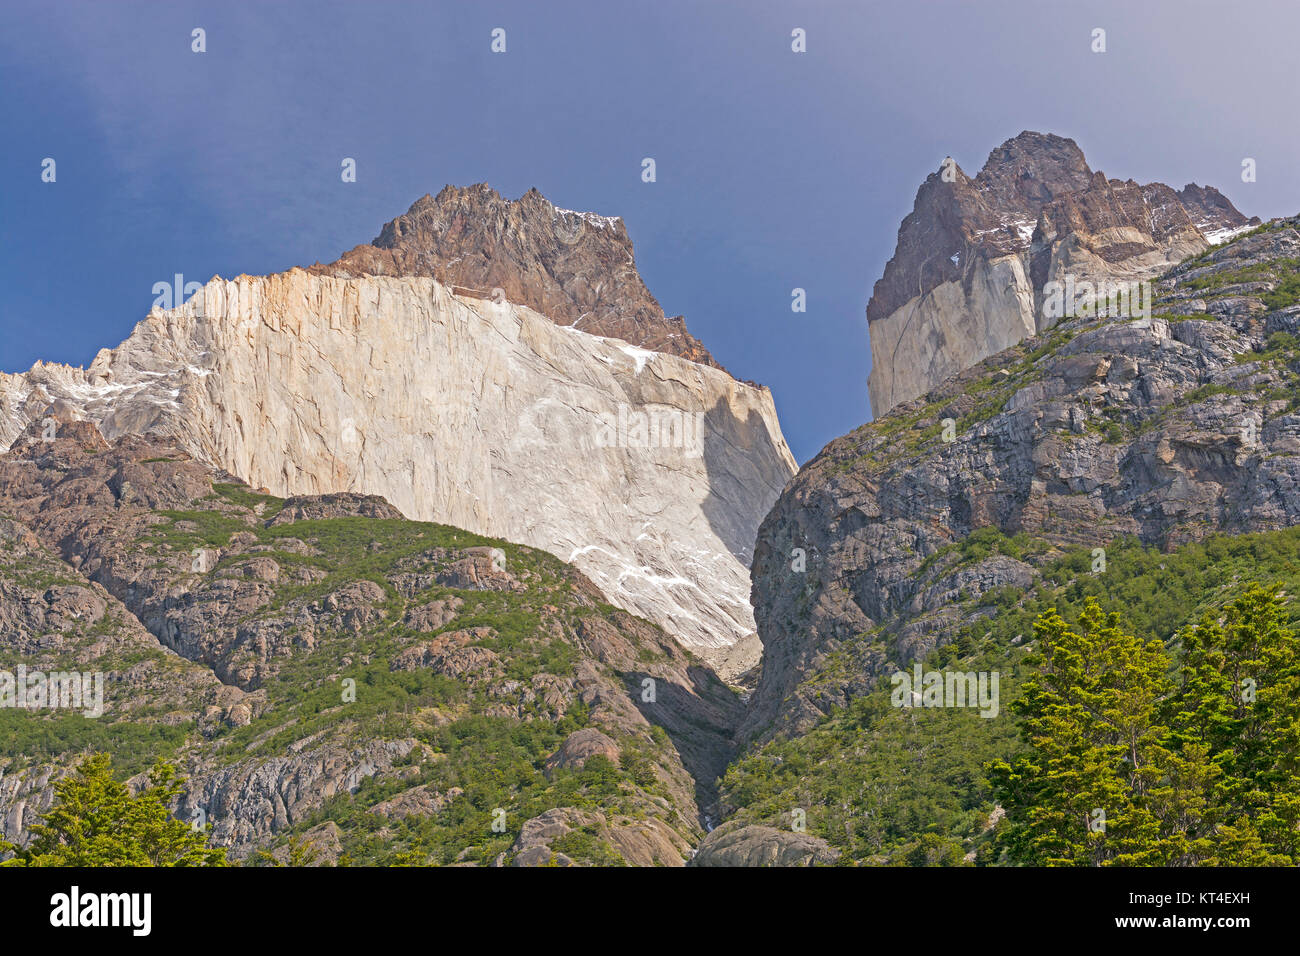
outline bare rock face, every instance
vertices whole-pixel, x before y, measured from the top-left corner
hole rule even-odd
[[[120,347],[101,351],[88,370],[40,363],[24,375],[0,375],[0,447],[6,447],[31,423],[81,418],[109,438],[152,431],[177,440],[185,453],[277,495],[346,496],[314,500],[320,515],[298,514],[292,501],[283,520],[351,513],[436,521],[543,548],[586,571],[611,602],[657,623],[702,655],[725,658],[729,675],[753,666],[758,650],[748,594],[748,566],[759,521],[795,469],[767,389],[738,382],[647,319],[652,301],[639,282],[622,222],[586,223],[573,244],[555,238],[551,216],[565,217],[536,193],[510,204],[477,186],[423,201],[385,230],[379,246],[357,249],[328,269],[213,281],[179,309],[152,312]],[[496,299],[446,284],[450,280],[496,285]],[[426,268],[439,276],[355,274]],[[488,560],[466,572],[493,579]],[[390,505],[366,504],[363,495],[381,495]]]
[[[1113,180],[1089,168],[1080,149],[1071,139],[1026,131],[992,151],[983,169],[972,179],[949,159],[919,187],[914,208],[900,226],[897,248],[867,306],[872,354],[869,388],[873,413],[878,418],[900,403],[916,398],[958,372],[1057,323],[1043,307],[1047,282],[1142,281],[1260,222],[1246,219],[1218,190],[1191,184],[1179,193],[1165,185]]]
[[[372,244],[355,247],[332,264],[312,266],[311,272],[337,276],[427,276],[486,298],[499,287],[508,301],[527,306],[559,324],[721,368],[704,346],[687,331],[683,317],[667,317],[636,271],[632,245],[622,219],[557,208],[533,188],[516,201],[507,200],[484,183],[464,188],[447,186],[435,197],[423,196],[403,215],[386,224]]]
[[[834,865],[841,853],[824,840],[807,834],[782,830],[760,825],[733,826],[725,825],[711,832],[701,844],[691,862],[693,867],[741,867]]]
[[[243,851],[306,816],[334,795],[354,791],[364,779],[390,773],[395,763],[408,755],[418,742],[408,739],[369,741],[356,745],[331,744],[256,761],[231,762],[202,757],[190,765],[188,790],[181,797],[175,816],[190,820],[200,808],[213,820],[213,842]],[[328,841],[337,847],[337,839]]]

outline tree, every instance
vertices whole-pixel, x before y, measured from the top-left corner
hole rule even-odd
[[[925,833],[911,847],[900,862],[908,866],[951,867],[966,865],[963,846],[960,840],[935,833]]]
[[[1208,862],[1242,865],[1259,864],[1286,865],[1300,861],[1300,785],[1296,784],[1300,761],[1300,638],[1284,623],[1283,604],[1277,592],[1254,585],[1217,615],[1207,615],[1184,636],[1185,655],[1181,691],[1168,708],[1171,736],[1184,750],[1202,740],[1208,746],[1216,771],[1211,798],[1222,824],[1223,841]]]
[[[286,852],[278,857],[272,852],[264,851],[258,851],[257,858],[262,864],[273,867],[289,867],[296,868],[312,866],[317,860],[319,856],[317,848],[304,837],[297,835],[290,835],[286,844]]]
[[[1043,614],[1034,625],[1040,673],[1026,681],[1021,698],[1011,705],[1029,750],[1013,762],[997,761],[989,769],[1008,817],[1003,835],[1013,860],[1044,865],[1100,865],[1112,862],[1158,865],[1158,825],[1143,798],[1163,775],[1162,729],[1156,723],[1156,706],[1170,690],[1162,642],[1144,642],[1120,629],[1118,615],[1106,616],[1094,600],[1088,599],[1076,632],[1053,610]]]
[[[127,786],[113,778],[109,754],[86,757],[72,774],[55,783],[55,801],[40,823],[32,826],[34,839],[26,850],[18,850],[8,865],[43,866],[225,866],[225,850],[207,846],[208,834],[171,817],[167,807],[182,790],[184,781],[178,777],[174,767],[160,760],[150,773],[150,784],[140,795],[133,795]]]
[[[1007,816],[996,837],[1011,862],[1039,865],[1286,865],[1300,860],[1300,787],[1296,776],[1300,735],[1300,638],[1285,625],[1280,595],[1255,585],[1222,610],[1186,632],[1178,668],[1161,641],[1145,641],[1121,629],[1118,614],[1106,615],[1089,599],[1075,631],[1053,610],[1035,623],[1037,675],[1026,682],[1022,697],[1011,705],[1028,750],[1010,762],[997,760],[987,768]]]

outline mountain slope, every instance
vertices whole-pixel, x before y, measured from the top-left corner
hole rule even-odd
[[[1177,267],[1158,283],[1154,318],[1144,319],[1073,319],[991,358],[826,447],[787,487],[760,529],[751,591],[766,654],[744,734],[759,739],[806,729],[898,665],[923,657],[967,622],[954,600],[1032,584],[1037,557],[1060,548],[1104,548],[1129,535],[1148,545],[1167,549],[1217,533],[1233,534],[1286,528],[1300,520],[1300,233],[1294,218],[1272,224]],[[976,563],[959,562],[961,543],[980,528],[1022,539],[1013,549],[988,552]],[[856,664],[843,673],[823,673],[824,662],[848,644],[855,646]],[[806,571],[799,571],[797,548],[806,554]]]
[[[158,755],[175,760],[190,781],[175,812],[213,825],[213,841],[242,859],[300,837],[321,862],[533,864],[606,863],[681,865],[697,840],[741,705],[735,694],[656,626],[612,607],[583,575],[544,552],[440,525],[408,521],[383,499],[349,494],[282,499],[253,491],[156,434],[105,441],[89,422],[67,421],[50,434],[35,423],[0,460],[0,527],[7,544],[0,566],[0,659],[9,664],[102,671],[108,688],[105,715],[97,720],[46,708],[0,711],[7,729],[0,768],[0,836],[22,842],[34,811],[49,805],[51,781],[88,748],[110,751],[120,769],[136,773]]]
[[[1141,637],[1163,641],[1177,661],[1185,658],[1181,632],[1210,612],[1216,617],[1254,581],[1280,588],[1292,630],[1300,628],[1300,526],[1279,531],[1215,536],[1167,552],[1126,539],[1107,547],[1107,571],[1094,574],[1091,548],[1028,555],[1021,544],[987,528],[967,538],[950,565],[976,566],[991,552],[1027,557],[1036,574],[1027,586],[1006,585],[995,591],[954,597],[950,605],[955,621],[950,640],[920,658],[924,672],[999,673],[998,713],[987,718],[979,710],[959,707],[899,708],[891,680],[861,690],[802,733],[775,738],[731,764],[722,784],[724,824],[706,838],[693,862],[712,856],[725,836],[769,832],[768,847],[791,843],[792,810],[802,809],[805,828],[798,841],[820,847],[823,860],[874,865],[993,865],[1002,859],[995,840],[1003,817],[987,767],[991,761],[1011,759],[1023,749],[1010,703],[1020,697],[1023,680],[1034,673],[1034,623],[1045,612],[1057,611],[1074,626],[1091,599]],[[812,694],[861,666],[871,635],[833,651],[800,690]]]

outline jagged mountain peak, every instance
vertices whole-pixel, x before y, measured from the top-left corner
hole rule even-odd
[[[873,414],[879,416],[899,403],[917,397],[967,367],[1049,327],[1041,312],[1044,284],[1071,276],[1078,282],[1145,280],[1259,222],[1244,216],[1217,190],[1190,185],[1179,192],[1164,184],[1115,179],[1090,168],[1078,143],[1058,135],[1026,131],[996,147],[973,179],[947,161],[919,187],[913,210],[900,225],[896,249],[866,306],[873,354],[869,384]]]
[[[517,199],[508,199],[487,183],[483,182],[467,186],[445,185],[436,195],[426,194],[415,201],[403,215],[386,224],[379,237],[372,241],[372,246],[391,247],[400,234],[393,231],[397,224],[408,224],[413,220],[457,210],[467,210],[482,218],[504,218],[512,207],[519,207],[527,225],[535,225],[528,218],[530,213],[542,212],[549,215],[552,221],[559,215],[574,215],[593,225],[621,230],[626,235],[626,230],[620,217],[601,216],[595,213],[564,209],[555,205],[537,187],[531,187]]]
[[[626,246],[626,258],[632,259],[632,248],[622,218],[559,208],[533,186],[516,200],[507,199],[485,182],[464,187],[447,184],[435,197],[427,194],[413,203],[406,213],[387,223],[370,246],[413,254],[437,251],[438,245],[453,241],[472,246],[482,235],[491,234],[495,240],[520,247],[533,246],[532,251],[544,257],[561,255],[570,246],[593,239],[615,240],[614,245]],[[662,314],[657,302],[646,289],[645,297]],[[493,251],[479,242],[477,252],[488,254]],[[426,246],[431,235],[437,235],[442,242]],[[472,224],[485,227],[479,234],[468,228]],[[588,227],[595,236],[587,236]]]
[[[715,367],[722,367],[687,329],[682,316],[668,317],[637,272],[633,247],[622,218],[564,209],[553,204],[534,186],[516,200],[507,199],[485,182],[463,187],[447,185],[435,196],[425,195],[412,204],[406,213],[386,223],[372,243],[355,247],[329,265],[316,264],[308,271],[348,278],[361,275],[426,276],[487,298],[498,288],[508,301],[528,306],[559,324]]]
[[[1037,208],[1066,192],[1088,188],[1095,176],[1087,163],[1083,152],[1074,140],[1052,134],[1024,131],[994,149],[975,179],[975,186],[986,194],[986,201],[998,208],[1022,212],[1027,215],[1036,214]]]

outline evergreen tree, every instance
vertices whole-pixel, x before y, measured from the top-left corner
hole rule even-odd
[[[1170,690],[1163,644],[1142,641],[1120,629],[1117,615],[1106,616],[1094,601],[1087,602],[1076,632],[1053,610],[1034,624],[1040,673],[1026,682],[1021,698],[1012,705],[1030,749],[1012,763],[997,761],[990,770],[1007,812],[1006,841],[1013,860],[1050,865],[1097,865],[1120,861],[1131,864],[1157,864],[1159,824],[1144,798],[1162,778],[1162,731],[1156,720],[1157,705]]]
[[[225,866],[225,851],[207,846],[208,835],[170,816],[168,806],[184,787],[173,766],[159,760],[151,772],[149,787],[135,796],[126,785],[113,779],[110,756],[102,754],[85,758],[74,773],[55,783],[55,801],[40,823],[32,826],[34,838],[28,849],[18,851],[8,865],[45,866]],[[0,848],[15,851],[11,844]]]
[[[1284,623],[1282,602],[1276,591],[1253,586],[1218,615],[1207,615],[1184,636],[1185,654],[1181,692],[1168,709],[1172,736],[1184,749],[1204,740],[1216,769],[1211,798],[1223,827],[1223,839],[1209,861],[1225,865],[1286,864],[1300,861],[1300,792],[1297,787],[1297,757],[1300,738],[1300,638]]]
[[[1161,641],[1145,641],[1121,629],[1118,615],[1105,616],[1096,602],[1088,601],[1075,631],[1053,610],[1035,623],[1037,675],[1026,682],[1022,697],[1012,705],[1028,750],[1013,761],[995,761],[988,769],[1007,815],[996,837],[1011,862],[1044,865],[1285,865],[1300,861],[1300,786],[1296,776],[1300,735],[1300,638],[1286,625],[1278,593],[1253,586],[1218,615],[1209,615],[1183,635],[1183,653],[1177,669]]]

